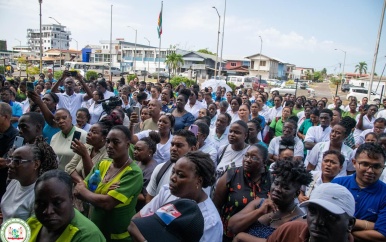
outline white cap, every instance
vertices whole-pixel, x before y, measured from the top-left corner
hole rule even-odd
[[[304,202],[300,204],[300,207],[305,207],[311,203],[316,204],[322,207],[330,212],[334,214],[342,214],[346,213],[350,216],[354,216],[355,210],[355,201],[353,196],[349,190],[345,187],[338,184],[332,183],[323,183],[314,189],[311,194],[309,200]]]

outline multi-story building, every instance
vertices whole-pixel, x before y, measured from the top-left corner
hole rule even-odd
[[[264,80],[278,78],[278,66],[280,62],[274,58],[264,55],[256,54],[249,56],[245,58],[250,59],[251,63],[250,68],[250,75],[253,76],[261,76],[261,79],[266,79]]]
[[[69,45],[71,32],[67,30],[66,26],[55,24],[42,24],[42,42],[43,52],[50,49],[54,49],[69,50]],[[29,46],[33,52],[40,52],[40,29],[27,29],[27,38]]]

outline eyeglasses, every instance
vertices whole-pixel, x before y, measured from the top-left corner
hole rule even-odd
[[[10,156],[6,161],[7,165],[11,165],[11,163],[13,163],[15,167],[19,167],[21,165],[25,163],[31,162],[34,160],[25,160],[17,158],[14,158]]]
[[[279,148],[279,150],[283,150],[288,149],[294,150],[294,146],[282,145],[280,145]]]
[[[384,165],[378,164],[370,165],[370,163],[366,162],[358,162],[359,168],[367,171],[370,167],[371,169],[372,167],[373,171],[380,171],[384,169],[385,167]]]
[[[257,156],[247,155],[249,154],[244,154],[244,158],[245,160],[250,159],[255,162],[260,161],[260,160]]]

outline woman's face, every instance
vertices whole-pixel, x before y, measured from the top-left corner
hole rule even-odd
[[[233,124],[232,124],[229,130],[228,140],[230,144],[233,144],[244,143],[244,142],[247,137],[247,133],[245,129],[240,125],[236,123],[235,123]]]
[[[319,116],[318,116],[314,114],[310,114],[310,119],[313,124],[315,124],[319,123]]]
[[[357,105],[354,103],[350,103],[349,106],[351,112],[356,112]]]
[[[307,101],[304,105],[304,109],[311,108],[311,104],[308,102]]]
[[[202,184],[202,178],[198,176],[196,172],[196,168],[195,164],[188,159],[183,157],[177,161],[175,165],[172,169],[169,185],[170,192],[175,196],[182,198],[187,198],[194,199],[197,195],[198,192],[200,192]],[[199,187],[199,189],[196,188]]]
[[[44,86],[46,90],[50,90],[52,88],[52,84],[49,82],[45,82]]]
[[[342,167],[339,162],[339,160],[337,156],[333,154],[329,154],[325,156],[322,161],[322,174],[327,177],[329,178],[333,178],[337,176],[342,168]]]
[[[93,94],[93,99],[95,102],[101,99],[100,98],[100,97],[97,91],[94,91]]]
[[[176,107],[180,109],[184,109],[186,104],[186,101],[184,96],[183,95],[179,95],[177,98],[176,103]]]
[[[249,138],[253,137],[257,137],[257,135],[260,130],[257,130],[256,128],[256,124],[249,122],[247,124],[248,128]]]
[[[169,118],[165,115],[163,115],[159,118],[158,123],[158,130],[161,131],[170,131],[171,127],[171,123]]]
[[[76,114],[76,120],[78,127],[82,127],[86,125],[88,120],[87,115],[86,113],[82,111],[78,111]]]
[[[295,135],[296,129],[293,123],[289,122],[285,122],[282,129],[282,136],[285,137],[293,137]]]
[[[230,104],[231,104],[231,108],[233,112],[237,112],[240,106],[238,102],[236,101],[238,100],[233,99]]]
[[[200,101],[204,100],[203,99],[203,96],[201,92],[199,92],[198,95],[197,99]]]
[[[217,130],[221,130],[221,131],[226,129],[228,125],[228,121],[227,116],[223,115],[225,114],[220,114],[217,119],[216,122],[216,128]]]
[[[263,101],[261,97],[259,97],[254,100],[262,106],[264,105]]]
[[[147,108],[143,108],[141,111],[140,117],[141,115],[141,120],[144,121],[150,118],[149,111],[149,109]]]
[[[281,105],[281,99],[279,97],[275,97],[274,99],[274,103],[275,107],[280,107]]]
[[[40,164],[34,161],[33,158],[33,154],[29,146],[23,146],[19,148],[18,148],[12,153],[12,157],[8,157],[13,161],[8,165],[8,178],[11,179],[15,179],[19,181],[19,182],[24,179],[28,178],[34,175],[34,173],[38,174],[37,173],[36,169],[38,168]],[[23,162],[26,161],[28,162]]]
[[[142,141],[138,141],[135,145],[134,150],[134,159],[137,161],[143,161],[147,160],[151,157],[153,156],[152,152],[149,148],[146,142]]]
[[[289,204],[293,202],[295,197],[297,197],[297,192],[298,192],[300,188],[300,184],[297,182],[289,182],[282,179],[282,177],[276,177],[274,181],[271,186],[271,198],[273,202],[277,205],[282,205]]]
[[[105,144],[106,140],[105,140],[106,138],[107,137],[102,134],[102,127],[97,123],[92,125],[87,135],[86,139],[86,143],[90,145],[95,146],[102,144]]]
[[[197,99],[197,97],[193,91],[192,91],[190,96],[189,97],[189,103],[195,103]]]
[[[133,98],[136,102],[137,101],[137,97],[138,93],[136,92],[134,93],[133,94]]]
[[[34,209],[36,217],[49,232],[59,231],[66,227],[71,221],[74,215],[73,202],[72,197],[68,188],[63,182],[56,178],[52,178],[40,182],[35,188],[35,202]]]
[[[377,140],[376,136],[375,136],[371,134],[367,135],[365,139],[365,143],[376,143],[377,141]]]
[[[118,159],[122,157],[126,157],[127,155],[128,150],[129,146],[129,141],[125,135],[122,131],[117,129],[112,129],[108,134],[106,140],[106,148],[109,158],[114,159],[112,160]]]
[[[51,111],[55,109],[56,108],[56,104],[58,103],[54,103],[54,102],[50,94],[45,94],[42,99],[43,103],[45,103],[49,110],[51,110]]]
[[[252,115],[256,116],[257,114],[258,116],[259,109],[258,104],[254,103],[251,105],[251,111]]]
[[[240,118],[247,118],[248,120],[250,112],[249,111],[248,107],[245,105],[241,105],[238,111],[238,114]]]
[[[251,146],[247,151],[244,156],[243,161],[243,166],[244,170],[246,173],[257,174],[262,173],[264,166],[264,161],[262,156],[259,150],[256,146]]]
[[[332,123],[336,124],[340,122],[341,118],[341,117],[340,113],[336,110],[332,110],[333,114],[333,118],[331,122]]]
[[[43,90],[42,86],[40,85],[36,85],[35,88],[36,93],[39,95],[40,95]]]
[[[227,100],[229,103],[232,97],[232,94],[229,92],[227,92],[226,95]]]
[[[70,129],[71,129],[72,125],[72,120],[70,114],[63,110],[60,110],[56,112],[54,116],[54,119],[60,129],[63,131]]]
[[[370,106],[367,112],[367,115],[373,117],[378,110],[377,109],[375,106]]]
[[[208,109],[210,117],[213,118],[217,113],[217,106],[214,104],[210,104]]]
[[[307,108],[306,108],[304,112],[305,114],[306,119],[310,118],[311,108],[309,107]]]
[[[286,118],[290,117],[291,113],[291,109],[289,107],[285,107],[284,109],[283,107],[282,113],[282,117],[286,119]]]
[[[203,108],[199,110],[198,117],[203,117],[207,116],[206,113],[207,115],[207,110]]]
[[[290,149],[286,149],[281,151],[280,151],[279,155],[279,159],[282,160],[292,160],[294,156],[294,150]]]
[[[343,142],[346,137],[345,133],[346,129],[346,128],[338,124],[336,125],[334,125],[331,131],[330,136],[330,141],[333,142],[339,143]]]

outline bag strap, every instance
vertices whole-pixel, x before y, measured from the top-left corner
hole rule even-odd
[[[217,163],[217,166],[221,161],[227,148],[229,144],[227,144],[224,148],[224,150],[223,150],[221,155]]]
[[[165,173],[167,170],[171,165],[172,164],[170,160],[168,160],[168,161],[164,163],[164,164],[159,171],[156,177],[156,186],[158,186],[160,181],[162,177]]]

